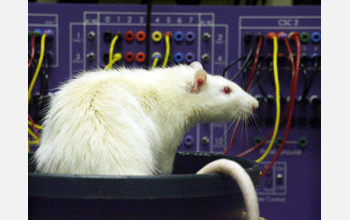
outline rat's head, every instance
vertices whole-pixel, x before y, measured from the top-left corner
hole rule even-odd
[[[258,101],[235,83],[221,76],[207,74],[203,69],[202,65],[198,62],[194,62],[190,65],[193,69],[194,75],[190,90],[190,92],[196,106],[200,107],[201,120],[208,121],[216,121],[218,122],[231,121],[239,119],[247,119],[259,105]]]

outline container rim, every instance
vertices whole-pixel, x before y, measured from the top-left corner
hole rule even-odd
[[[222,174],[212,174],[196,175],[195,173],[206,164],[217,159],[224,158],[236,161],[245,169],[251,178],[255,187],[259,187],[261,183],[260,176],[260,165],[249,159],[217,154],[193,152],[177,152],[174,165],[174,173],[169,175],[145,176],[126,176],[104,175],[84,175],[62,174],[50,174],[34,172],[33,161],[33,152],[28,154],[29,159],[28,182],[28,191],[29,197],[63,198],[78,199],[122,199],[126,200],[143,199],[171,199],[190,198],[220,196],[224,195],[241,193],[240,189],[236,182],[229,176]]]

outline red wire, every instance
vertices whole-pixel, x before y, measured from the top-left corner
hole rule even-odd
[[[251,72],[246,85],[245,87],[245,91],[247,91],[252,79],[254,75],[255,70],[257,66],[260,54],[262,44],[263,40],[263,37],[260,37],[259,40],[256,51],[254,62],[252,67]]]
[[[28,64],[28,69],[29,69],[34,59],[35,53],[35,43],[36,35],[33,35],[31,41],[31,55],[30,60]]]
[[[260,37],[259,40],[257,47],[257,48],[254,61],[250,75],[245,88],[245,91],[247,91],[250,83],[254,75],[258,62],[260,55],[261,48],[263,40],[263,37]],[[238,121],[235,126],[233,134],[232,133],[231,139],[225,150],[223,154],[226,154],[230,148],[231,148],[235,137],[237,132],[238,124],[239,126],[239,121]]]
[[[293,72],[293,66],[292,69],[292,89],[291,93],[290,98],[291,105],[286,128],[283,137],[282,141],[275,156],[270,163],[266,169],[262,172],[261,177],[263,177],[272,167],[277,160],[284,147],[284,145],[288,136],[292,119],[292,117],[295,105],[295,98],[297,87],[299,73],[300,65],[301,45],[299,35],[296,34],[291,37],[296,41],[297,49],[296,65],[294,71],[296,72]],[[291,62],[294,63],[293,54],[286,36],[285,35],[284,40],[285,42],[290,56]]]
[[[35,129],[35,124],[33,120],[29,114],[28,113],[28,118],[31,122],[31,125],[33,129],[36,136],[40,139],[40,136],[36,128]]]
[[[227,147],[224,152],[223,154],[225,155],[232,146],[234,139],[236,135],[238,126],[240,121],[237,121],[236,125],[234,129],[233,136],[232,134],[231,139],[228,145],[227,146]]]

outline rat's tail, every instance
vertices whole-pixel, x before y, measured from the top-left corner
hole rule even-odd
[[[197,174],[220,173],[230,175],[238,184],[242,192],[246,207],[247,210],[248,220],[259,220],[259,209],[257,195],[253,183],[250,178],[246,171],[236,162],[231,160],[225,159],[218,159],[208,164],[198,171]]]

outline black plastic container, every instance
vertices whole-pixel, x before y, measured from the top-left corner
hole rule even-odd
[[[33,154],[29,153],[28,179],[29,183],[29,219],[229,219],[233,211],[244,208],[244,201],[239,187],[231,177],[221,174],[195,175],[198,170],[211,161],[221,158],[226,158],[236,161],[247,171],[256,187],[260,186],[260,168],[258,164],[250,160],[229,156],[201,153],[178,152],[176,156],[173,175],[147,176],[102,176],[80,175],[59,175],[34,173],[35,165],[32,158]]]

